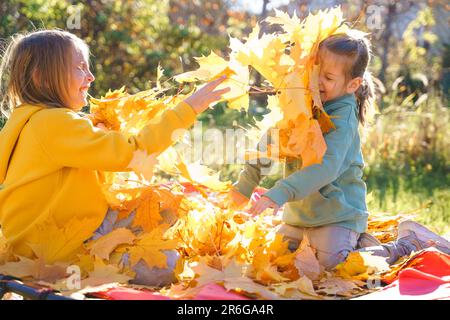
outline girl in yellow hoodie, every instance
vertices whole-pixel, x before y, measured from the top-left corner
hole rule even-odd
[[[90,238],[102,223],[108,210],[108,205],[101,191],[101,176],[98,171],[125,171],[136,149],[145,150],[148,154],[159,153],[172,144],[172,133],[179,128],[187,129],[194,123],[197,114],[207,109],[209,105],[218,100],[228,89],[214,90],[225,78],[221,78],[208,84],[175,107],[149,123],[135,136],[129,138],[118,132],[107,132],[94,126],[91,121],[78,115],[77,111],[87,104],[87,91],[95,78],[89,69],[88,56],[89,49],[83,41],[71,33],[57,30],[46,30],[13,37],[4,55],[0,69],[1,79],[8,79],[1,88],[2,96],[1,111],[10,118],[0,133],[0,223],[3,234],[17,255],[33,257],[33,248],[40,243],[43,236],[50,237],[51,229],[44,228],[50,220],[59,228],[69,228],[74,218],[84,222],[75,239],[67,239],[67,245],[47,263],[69,260],[84,241]]]

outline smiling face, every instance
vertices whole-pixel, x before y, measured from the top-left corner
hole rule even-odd
[[[72,50],[72,57],[69,80],[69,105],[70,109],[77,111],[79,110],[87,104],[87,92],[91,84],[95,79],[89,68],[89,65],[87,59],[87,54],[81,50],[74,47]]]
[[[319,61],[320,65],[319,84],[320,96],[323,103],[347,94],[354,93],[359,87],[362,81],[361,77],[354,78],[348,81],[346,74],[346,69],[349,65],[349,58],[334,53],[325,48],[321,48],[319,52]]]

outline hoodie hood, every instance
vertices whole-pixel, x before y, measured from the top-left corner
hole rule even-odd
[[[22,105],[14,109],[10,117],[3,128],[0,132],[0,184],[4,183],[9,165],[9,162],[14,151],[15,147],[23,128],[27,123],[33,114],[45,107],[40,106],[28,105]]]

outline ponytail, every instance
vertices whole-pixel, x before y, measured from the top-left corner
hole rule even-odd
[[[355,93],[357,100],[359,119],[360,123],[364,126],[367,121],[367,116],[371,117],[373,114],[373,110],[375,99],[375,87],[373,79],[371,74],[369,71],[365,71],[363,76],[363,80],[361,85]]]

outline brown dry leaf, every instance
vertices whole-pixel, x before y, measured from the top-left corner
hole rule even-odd
[[[360,291],[359,286],[352,280],[333,277],[333,278],[322,279],[319,283],[317,287],[318,287],[317,292],[329,295],[338,295],[342,296],[349,297],[353,296],[355,291]]]
[[[323,271],[323,267],[319,263],[315,254],[315,252],[309,243],[308,237],[304,236],[302,241],[298,249],[296,250],[295,265],[297,267],[298,271],[301,276],[305,275],[312,280],[317,280]]]
[[[304,294],[306,298],[313,299],[317,296],[317,294],[314,289],[312,281],[308,277],[304,276],[298,279],[298,280],[290,282],[277,284],[271,286],[277,294],[287,298],[292,298],[297,295],[296,299],[298,297],[297,290]]]
[[[223,266],[224,261],[218,257],[221,262],[217,262],[217,259],[212,259],[207,256],[199,257],[199,261],[194,263],[190,266],[191,270],[196,274],[195,280],[196,286],[203,286],[209,283],[214,282],[219,282],[224,281],[229,278],[241,277],[243,273],[242,266],[237,264],[234,260],[228,263],[228,265],[222,269],[219,270],[210,266],[212,263],[218,266]]]
[[[268,287],[256,283],[251,279],[247,277],[241,276],[242,277],[226,278],[224,282],[224,286],[228,291],[232,290],[241,293],[246,292],[244,293],[255,295],[260,298],[271,300],[277,300],[281,298],[271,291],[270,291]]]
[[[52,265],[47,265],[43,259],[36,259],[32,260],[25,257],[19,257],[19,261],[15,262],[8,262],[0,266],[0,273],[12,276],[23,279],[24,278],[32,278],[35,280],[41,280],[49,282],[53,282],[66,276],[66,271],[68,264],[62,263],[56,263]]]
[[[144,233],[138,237],[137,242],[132,246],[129,249],[131,265],[134,266],[142,259],[147,263],[148,267],[152,267],[167,268],[167,258],[161,250],[171,250],[176,248],[177,244],[177,240],[163,240],[163,230],[167,227],[164,225],[160,225],[160,226],[147,233]]]
[[[129,229],[125,228],[118,228],[105,235],[94,241],[89,245],[91,255],[96,256],[102,259],[108,260],[111,253],[118,245],[123,244],[132,244],[136,237]]]
[[[106,264],[100,259],[95,259],[94,266],[94,270],[90,272],[88,278],[81,280],[81,288],[85,289],[88,287],[93,287],[111,283],[127,283],[132,277],[125,274],[121,273],[119,268],[112,265]]]

